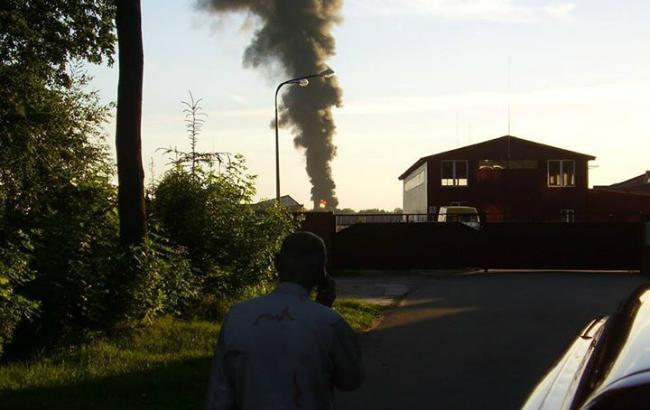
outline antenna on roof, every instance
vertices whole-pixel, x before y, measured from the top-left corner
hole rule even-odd
[[[457,110],[456,115],[456,143],[457,147],[460,147],[460,138],[459,133],[460,135],[459,124],[459,115]]]
[[[508,135],[512,134],[511,133],[511,58],[509,55],[508,60],[508,89],[507,93],[508,99]]]
[[[510,168],[511,156],[511,55],[508,58],[508,83],[507,87],[508,111],[507,117],[508,125],[507,147],[508,151],[507,153],[508,159],[508,169]]]

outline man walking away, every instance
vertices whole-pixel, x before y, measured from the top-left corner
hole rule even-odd
[[[303,409],[316,410],[333,408],[332,394],[334,386],[341,390],[351,390],[360,387],[364,377],[360,348],[353,331],[341,316],[330,308],[335,298],[335,283],[325,270],[326,254],[324,243],[318,236],[307,232],[296,232],[286,238],[276,259],[280,282],[276,289],[268,295],[250,300],[233,306],[223,322],[213,364],[207,402],[207,410],[242,410],[263,409],[274,410]],[[317,303],[309,298],[310,292],[318,285]]]

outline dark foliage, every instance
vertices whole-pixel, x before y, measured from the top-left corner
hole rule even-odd
[[[21,321],[30,319],[36,314],[38,307],[38,303],[27,298],[20,294],[16,294],[16,288],[18,288],[33,278],[33,273],[29,268],[29,264],[28,255],[20,249],[20,247],[13,244],[7,244],[0,248],[0,358],[4,350],[4,346],[12,341],[15,329]],[[25,242],[21,246],[28,246]]]
[[[190,316],[199,304],[200,288],[200,279],[195,276],[184,248],[171,246],[165,238],[152,234],[142,246],[135,246],[116,254],[107,270],[112,274],[105,281],[110,299],[105,301],[104,305],[108,310],[102,321],[103,327],[113,328],[117,327],[146,325],[159,315],[167,314],[179,317]]]
[[[226,296],[235,296],[252,287],[268,285],[276,278],[272,258],[279,248],[282,239],[296,228],[296,223],[287,210],[277,206],[258,211],[250,204],[254,191],[254,177],[247,175],[242,156],[234,156],[221,173],[205,172],[197,168],[193,177],[191,170],[178,166],[167,172],[156,188],[152,206],[153,217],[173,242],[187,248],[193,265],[198,271],[203,283],[203,292],[206,297],[218,298]]]
[[[56,346],[59,341],[75,342],[87,336],[147,324],[158,315],[193,316],[207,304],[257,286],[264,286],[275,278],[272,259],[283,237],[295,228],[295,222],[285,210],[275,207],[257,213],[251,205],[254,178],[246,174],[243,158],[197,152],[194,144],[189,168],[179,161],[154,190],[152,235],[139,241],[120,241],[117,189],[113,183],[115,169],[103,139],[102,129],[111,107],[100,104],[97,93],[86,89],[89,80],[75,62],[76,58],[96,63],[112,57],[115,38],[113,27],[114,8],[110,0],[7,1],[0,6],[0,182],[0,354],[30,354],[37,348]],[[223,169],[213,170],[215,159]],[[194,143],[199,129],[192,128]]]
[[[23,71],[27,69],[34,75],[44,80],[47,85],[68,86],[72,83],[67,69],[70,61],[77,59],[98,63],[107,60],[112,64],[112,56],[114,52],[115,36],[113,28],[114,2],[109,0],[3,0],[0,10],[0,64],[4,68],[17,68]]]

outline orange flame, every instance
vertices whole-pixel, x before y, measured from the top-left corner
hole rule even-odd
[[[319,204],[319,208],[323,209],[327,207],[327,201],[325,200],[320,200]]]

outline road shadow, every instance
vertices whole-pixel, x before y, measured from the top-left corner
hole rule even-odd
[[[547,274],[540,272],[492,272],[484,275],[465,275],[429,278],[398,307],[389,311],[380,326],[362,338],[367,377],[364,386],[356,392],[337,393],[335,402],[337,410],[366,408],[379,409],[519,409],[531,389],[573,338],[592,318],[612,313],[622,299],[647,280],[638,274],[570,272]]]

